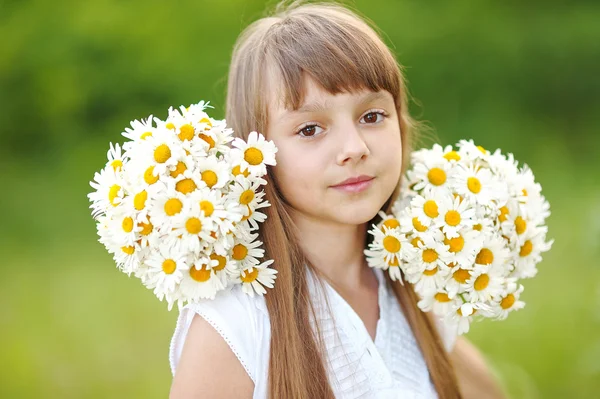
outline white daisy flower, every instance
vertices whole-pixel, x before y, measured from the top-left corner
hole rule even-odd
[[[511,258],[511,253],[505,240],[497,235],[493,235],[485,237],[482,245],[475,257],[475,263],[479,265],[492,266],[495,268],[503,268]]]
[[[452,307],[453,303],[453,299],[449,297],[448,293],[444,290],[439,291],[423,297],[418,303],[420,309],[426,312],[432,311],[438,315],[443,315],[447,314]]]
[[[522,285],[513,283],[507,290],[505,295],[501,298],[499,302],[495,303],[491,310],[497,319],[502,320],[506,319],[510,312],[524,308],[525,303],[519,300],[521,294],[524,288]]]
[[[231,250],[231,258],[239,264],[241,269],[243,269],[260,264],[259,258],[264,257],[264,249],[260,248],[262,242],[256,239],[259,234],[251,234],[247,239],[240,237],[235,237],[235,244]]]
[[[474,269],[471,272],[471,276],[466,283],[467,289],[467,293],[472,302],[486,302],[503,293],[503,285],[505,274],[504,269],[501,267],[476,265]]]
[[[218,291],[219,291],[225,288],[221,280],[216,275],[209,265],[210,261],[209,259],[198,259],[189,269],[187,273],[183,273],[182,279],[179,287],[180,295],[188,301],[191,302],[197,302],[202,299],[214,299]]]
[[[242,169],[248,169],[250,173],[259,177],[264,176],[267,172],[266,165],[272,166],[276,165],[275,156],[277,149],[272,141],[266,141],[263,135],[253,131],[249,134],[247,143],[241,139],[237,138],[232,142],[232,146],[236,148],[231,151],[232,158],[238,161]]]
[[[445,288],[451,297],[455,297],[459,293],[465,292],[468,288],[466,283],[470,279],[473,268],[472,264],[468,266],[455,263],[451,263],[448,265],[450,269],[445,282]]]
[[[416,249],[414,258],[407,265],[406,274],[418,273],[421,274],[426,270],[430,270],[437,267],[445,271],[452,257],[448,250],[442,241],[442,233],[438,230],[434,230],[430,233],[426,233],[419,236],[420,240]]]
[[[230,182],[230,174],[228,165],[221,162],[214,156],[208,156],[210,157],[199,159],[197,162],[197,170],[201,177],[201,179],[205,186],[211,189],[220,189]]]
[[[152,136],[140,143],[139,152],[140,162],[148,167],[153,166],[155,174],[162,175],[166,175],[177,163],[177,161],[183,157],[185,153],[177,137],[171,131],[164,129],[157,129]],[[133,155],[129,156],[134,159]]]
[[[126,194],[124,186],[126,184],[121,175],[120,172],[116,172],[111,165],[101,170],[100,173],[96,172],[94,176],[94,181],[90,182],[91,186],[95,191],[87,195],[92,203],[90,207],[92,210],[92,217],[96,218],[99,215],[103,213],[110,207],[117,207],[121,202]]]
[[[441,156],[439,158],[435,157],[427,158],[422,162],[416,163],[413,169],[407,172],[411,185],[412,190],[420,192],[422,190],[434,196],[445,194],[450,188],[450,182],[452,181],[453,165]]]
[[[433,267],[433,268],[425,270],[419,277],[418,281],[409,281],[410,283],[415,284],[415,291],[424,296],[429,296],[433,295],[444,288],[444,284],[448,277],[449,271],[441,269],[437,267]]]
[[[457,194],[466,199],[477,204],[489,204],[493,201],[496,203],[505,203],[507,199],[507,189],[506,184],[496,180],[488,169],[484,168],[478,168],[475,166],[466,166],[460,165],[456,170],[454,182],[454,188]]]
[[[151,115],[145,120],[135,120],[130,123],[131,128],[125,128],[125,132],[121,133],[125,137],[132,141],[125,144],[123,149],[127,150],[129,146],[136,142],[142,141],[154,135],[155,129],[152,122],[154,117]]]
[[[138,238],[138,231],[136,217],[136,212],[134,208],[128,208],[124,206],[120,206],[113,214],[110,222],[109,229],[112,236],[112,240],[122,246],[126,246],[133,245]]]
[[[171,225],[174,218],[184,210],[189,201],[183,194],[173,190],[167,191],[165,184],[164,189],[165,190],[160,192],[152,203],[149,212],[150,218],[152,219],[155,226],[167,227]]]
[[[458,152],[462,160],[472,162],[479,160],[487,161],[490,157],[490,153],[486,149],[481,146],[478,146],[474,144],[473,140],[463,140],[458,141],[457,147],[459,148]]]
[[[447,248],[450,254],[449,263],[453,263],[465,266],[473,265],[475,261],[476,256],[482,247],[484,238],[479,232],[471,229],[465,229],[460,231],[456,237],[450,238],[444,235],[443,243],[449,248]]]
[[[518,249],[518,255],[515,259],[515,272],[513,273],[514,277],[523,278],[528,278],[533,277],[538,273],[535,265],[541,261],[541,253],[548,251],[551,247],[554,241],[555,240],[546,241],[547,226],[531,229],[523,238],[523,242]]]
[[[235,181],[230,190],[228,197],[231,201],[237,203],[242,211],[242,216],[241,221],[246,222],[249,226],[249,230],[254,230],[258,229],[258,223],[262,223],[266,219],[266,215],[258,210],[270,206],[269,202],[263,199],[265,195],[264,191],[260,191],[260,185],[267,183],[262,179],[248,179],[240,175],[235,178]]]
[[[442,228],[443,233],[449,238],[459,237],[459,231],[465,228],[471,228],[475,223],[475,213],[474,204],[464,198],[464,200],[459,197],[439,196],[439,208],[440,218],[436,218],[437,226]]]
[[[438,225],[440,216],[439,208],[440,204],[440,194],[434,196],[424,192],[424,195],[420,195],[416,196],[412,199],[410,204],[411,208],[410,212],[412,216],[417,218],[417,222],[424,227],[428,227],[432,225]],[[449,191],[444,195],[450,195],[450,191]],[[416,223],[413,218],[413,224]]]
[[[125,163],[127,163],[127,160],[123,153],[119,144],[117,143],[113,145],[113,143],[109,143],[109,149],[107,153],[108,162],[106,166],[111,166],[116,173],[122,170]]]
[[[395,228],[391,229],[385,228],[383,232],[380,227],[374,226],[370,232],[376,237],[369,245],[369,249],[364,251],[367,256],[381,259],[377,265],[386,271],[389,265],[398,266],[402,260],[413,256],[415,251],[408,241],[405,234],[400,233],[399,229]],[[398,277],[398,272],[393,273]]]
[[[145,263],[148,267],[146,277],[149,285],[153,287],[155,295],[161,300],[168,294],[174,292],[183,278],[183,274],[188,273],[189,267],[186,260],[186,255],[172,247],[162,243],[152,251]]]
[[[185,253],[190,253],[197,255],[215,240],[211,235],[214,226],[211,219],[203,216],[203,213],[195,203],[187,202],[183,210],[172,218],[170,224],[172,231],[168,239],[171,244],[177,247],[178,250]]]
[[[242,270],[239,276],[239,280],[241,283],[243,292],[251,296],[255,293],[259,295],[263,295],[267,292],[264,287],[273,288],[275,277],[276,279],[277,270],[267,267],[273,263],[273,260],[269,260],[260,264],[248,267]]]

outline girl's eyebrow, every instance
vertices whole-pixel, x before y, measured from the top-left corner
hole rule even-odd
[[[298,113],[306,113],[321,112],[325,111],[330,108],[329,102],[325,100],[326,101],[316,101],[312,103],[306,104],[303,105],[293,112]],[[358,102],[358,106],[362,106],[377,100],[386,100],[387,96],[385,91],[381,91],[375,92],[370,91],[362,97]],[[284,117],[293,111],[287,111],[282,116]]]

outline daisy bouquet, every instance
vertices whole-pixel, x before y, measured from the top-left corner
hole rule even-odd
[[[165,121],[151,117],[133,121],[122,135],[129,140],[122,145],[111,143],[105,168],[95,174],[91,185],[94,191],[88,194],[100,241],[112,255],[119,270],[136,277],[161,300],[165,299],[170,310],[175,302],[180,308],[184,303],[213,298],[220,291],[241,283],[244,292],[250,295],[266,293],[265,287],[272,288],[277,271],[269,267],[273,260],[261,261],[264,253],[256,231],[267,216],[259,210],[269,205],[260,187],[267,183],[262,177],[267,173],[267,165],[275,165],[276,146],[256,132],[251,132],[247,141],[234,137],[224,120],[214,120],[205,111],[209,104],[202,101],[188,107],[170,108]]]
[[[432,149],[422,149],[411,154],[411,167],[403,180],[402,197],[394,204],[391,215],[380,214],[382,220],[369,231],[373,239],[365,253],[370,266],[387,270],[393,280],[405,280],[412,284],[420,299],[418,306],[425,312],[431,311],[456,329],[458,334],[467,333],[474,318],[504,319],[511,312],[526,305],[519,299],[524,287],[519,283],[522,279],[534,277],[537,273],[536,264],[541,261],[541,253],[549,250],[554,241],[546,241],[547,227],[544,222],[550,214],[549,205],[541,193],[541,186],[534,181],[534,175],[528,166],[519,167],[512,154],[504,155],[497,149],[493,154],[470,141],[460,140],[456,149],[434,145]]]

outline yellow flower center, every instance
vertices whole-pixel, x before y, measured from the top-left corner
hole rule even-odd
[[[493,253],[490,249],[486,248],[482,248],[479,252],[476,257],[475,263],[484,265],[488,265],[492,263],[494,259],[494,257]]]
[[[450,299],[446,293],[436,293],[434,297],[439,302],[450,302]]]
[[[423,251],[422,256],[423,261],[429,263],[431,263],[437,260],[438,258],[438,253],[433,249],[430,248]]]
[[[449,161],[452,160],[460,161],[461,158],[458,152],[454,151],[454,150],[449,152],[444,155],[444,158]]]
[[[423,207],[424,212],[428,217],[433,218],[437,217],[439,214],[438,210],[438,206],[436,202],[432,200],[427,200],[429,201],[426,201]]]
[[[175,272],[176,268],[176,263],[174,260],[170,259],[165,259],[162,264],[162,269],[165,274],[172,274]]]
[[[241,221],[245,221],[249,219],[252,215],[253,213],[251,208],[249,207],[251,206],[246,205],[247,211],[248,209],[248,214],[242,217]]]
[[[202,229],[202,225],[201,221],[197,218],[193,217],[190,217],[186,222],[185,226],[188,233],[193,234],[198,234]]]
[[[151,137],[152,136],[152,132],[151,132],[147,131],[149,132],[144,132],[140,137],[141,140],[145,140],[147,137]]]
[[[455,253],[459,252],[463,249],[464,245],[464,239],[463,237],[459,235],[460,236],[449,239],[445,237],[444,239],[444,243],[445,245],[449,245],[450,247],[449,251]]]
[[[137,226],[142,228],[142,231],[139,233],[142,235],[146,236],[150,234],[153,230],[153,226],[152,223],[144,223],[142,222],[138,224],[139,225]]]
[[[481,153],[486,154],[486,149],[485,151],[484,147],[480,146],[477,146],[477,148]]]
[[[198,282],[205,282],[209,280],[211,276],[211,270],[207,269],[207,265],[202,265],[200,269],[196,269],[195,267],[191,267],[189,273],[192,279]]]
[[[179,199],[175,198],[170,198],[172,199],[168,199],[165,203],[164,208],[165,213],[169,216],[173,216],[181,211],[183,205],[181,201]]]
[[[436,268],[430,270],[426,269],[423,273],[427,276],[432,276],[436,274],[437,274],[438,270],[437,266]]]
[[[446,223],[450,226],[457,226],[461,221],[461,216],[459,212],[455,210],[451,210],[446,213],[445,218]]]
[[[486,274],[482,274],[475,280],[474,287],[475,291],[479,291],[483,290],[488,287],[490,279],[488,275]]]
[[[421,224],[417,217],[413,217],[412,222],[414,228],[419,232],[423,232],[427,230],[427,227]]]
[[[515,224],[517,234],[521,235],[522,234],[525,232],[527,225],[526,221],[520,216],[518,216],[515,220],[514,224]]]
[[[453,276],[454,280],[462,284],[464,284],[470,277],[471,276],[469,271],[464,269],[457,269],[453,274]]]
[[[499,218],[498,216],[500,222],[503,222],[507,220],[507,216],[509,213],[508,207],[504,206],[500,208],[500,213]]]
[[[248,251],[247,247],[242,244],[238,244],[233,247],[232,254],[233,259],[240,261],[246,258]]]
[[[478,194],[481,190],[481,183],[478,178],[473,177],[469,177],[467,181],[467,186],[470,191],[475,194]]]
[[[180,181],[176,183],[176,191],[180,192],[184,194],[188,194],[192,192],[196,189],[196,185],[192,179],[187,178]]]
[[[253,190],[246,190],[242,192],[239,198],[239,200],[240,204],[245,205],[247,205],[251,203],[255,196]]]
[[[147,184],[151,185],[155,183],[159,180],[159,177],[154,175],[154,166],[149,166],[144,173],[144,180]]]
[[[391,218],[384,221],[382,227],[382,231],[384,231],[383,227],[385,227],[388,229],[392,229],[397,228],[401,225],[400,224],[398,220],[394,218]]]
[[[528,193],[526,189],[522,189],[522,195],[524,196],[528,196]]]
[[[480,231],[482,230],[482,224],[476,224],[473,226],[473,230]]]
[[[111,167],[112,165],[113,169],[115,172],[121,169],[122,169],[123,164],[121,160],[115,160],[111,162]]]
[[[501,300],[500,306],[505,310],[511,308],[515,302],[515,298],[513,294],[509,294]]]
[[[154,158],[157,163],[165,163],[171,156],[171,151],[168,145],[164,144],[160,144],[155,150],[154,153]]]
[[[123,246],[125,247],[121,247],[121,250],[128,255],[132,255],[135,251],[135,250],[134,246]]]
[[[144,190],[135,195],[133,203],[134,203],[134,208],[139,211],[143,210],[145,208],[145,204],[148,197],[148,193]]]
[[[207,118],[203,118],[198,122],[201,123],[206,123],[207,125],[207,127],[205,127],[205,130],[210,130],[208,129],[212,128],[212,124],[210,120]]]
[[[178,138],[182,141],[188,140],[192,140],[195,134],[194,128],[189,124],[185,124],[180,127],[180,132],[178,136]]]
[[[244,270],[241,275],[241,280],[245,283],[250,283],[256,280],[258,276],[259,270],[258,272],[258,268],[254,267],[250,273],[248,270]]]
[[[214,171],[210,170],[206,170],[201,173],[201,177],[204,182],[206,183],[209,188],[212,188],[218,181],[218,177],[216,173]]]
[[[421,243],[421,244],[423,243],[421,239],[418,237],[416,237],[411,240],[411,244],[415,247],[418,247],[418,244]]]
[[[219,255],[215,254],[211,254],[209,259],[216,260],[220,263],[218,265],[213,267],[213,268],[215,271],[219,271],[225,268],[227,262],[226,257]]]
[[[530,240],[526,240],[523,246],[522,245],[520,251],[520,255],[521,257],[525,257],[527,256],[532,252],[533,248],[532,242]]]
[[[447,178],[446,174],[444,170],[436,167],[437,168],[433,168],[428,171],[428,179],[430,183],[436,186],[439,186],[445,183]]]
[[[209,150],[215,147],[215,143],[214,139],[211,136],[201,133],[199,134],[199,138],[209,144]]]
[[[232,168],[232,174],[235,176],[239,176],[237,175],[242,174],[246,177],[247,177],[251,174],[250,173],[246,168],[242,173],[240,165],[237,165]]]
[[[386,236],[383,240],[383,244],[384,248],[386,251],[391,253],[395,253],[399,251],[401,247],[401,243],[396,237],[390,236]]]
[[[174,130],[175,129],[175,125],[173,123],[169,122],[167,123],[166,123],[165,127],[170,130]]]
[[[254,166],[259,165],[262,163],[264,158],[262,153],[258,148],[254,147],[250,147],[245,150],[244,155],[244,160],[249,164]]]
[[[203,211],[205,216],[208,217],[212,215],[214,211],[214,207],[212,203],[210,201],[204,200],[200,202],[200,207],[201,211]]]
[[[119,204],[115,202],[116,198],[117,200],[118,194],[121,188],[120,186],[115,184],[109,189],[108,198],[112,206],[116,207]]]
[[[387,262],[388,266],[393,267],[395,267],[399,266],[399,262],[397,257],[395,255],[392,260]]]
[[[463,314],[461,308],[458,308],[457,310],[457,314],[459,314],[462,318]],[[475,314],[477,310],[475,309],[474,308],[470,316],[474,315]]]
[[[122,230],[128,233],[132,231],[133,229],[133,219],[130,217],[125,217],[122,222]]]
[[[181,161],[178,161],[176,166],[174,170],[170,172],[170,176],[174,178],[185,172],[187,169],[187,167],[185,163]]]

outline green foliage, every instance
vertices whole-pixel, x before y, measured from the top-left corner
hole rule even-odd
[[[135,280],[118,273],[97,239],[86,196],[94,172],[102,166],[109,141],[123,141],[120,135],[131,119],[153,115],[164,116],[168,106],[208,100],[215,105],[214,116],[222,118],[228,64],[233,42],[243,27],[261,15],[264,7],[261,1],[213,0],[172,2],[99,0],[56,3],[34,0],[26,2],[4,1],[0,7],[0,178],[1,188],[0,252],[3,256],[1,287],[0,339],[4,343],[0,361],[0,397],[166,397],[171,379],[166,355],[176,316]],[[600,254],[599,124],[599,71],[600,5],[595,1],[560,2],[474,1],[356,0],[356,7],[379,26],[403,65],[415,101],[412,113],[434,125],[443,144],[455,143],[459,138],[473,138],[487,149],[501,148],[531,166],[552,207],[548,236],[557,240],[539,267],[538,277],[525,282],[526,308],[500,323],[486,322],[474,326],[469,336],[483,351],[514,398],[593,397],[600,389],[600,272],[597,259]]]

